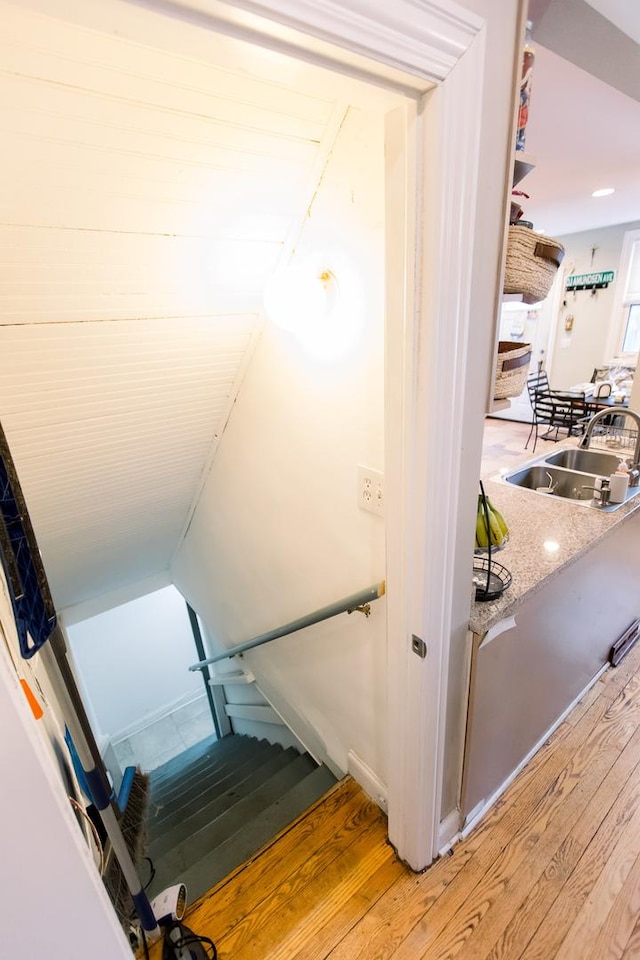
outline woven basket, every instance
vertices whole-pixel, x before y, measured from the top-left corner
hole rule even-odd
[[[524,303],[535,303],[545,299],[551,288],[558,268],[564,258],[564,248],[559,242],[536,233],[530,228],[516,224],[509,227],[506,260],[504,290],[505,294],[522,294]]]
[[[518,342],[500,341],[498,345],[498,351],[494,395],[494,399],[504,399],[519,396],[525,388],[531,357],[531,345]]]

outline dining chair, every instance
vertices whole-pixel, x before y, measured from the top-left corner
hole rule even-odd
[[[531,428],[525,446],[526,450],[532,436],[534,437],[533,450],[534,454],[538,438],[557,442],[560,438],[560,431],[566,431],[566,437],[584,433],[585,423],[589,413],[585,393],[579,392],[551,390],[547,373],[544,369],[528,375],[527,386],[532,408],[532,419]],[[549,428],[544,434],[539,434],[539,426],[545,426]]]

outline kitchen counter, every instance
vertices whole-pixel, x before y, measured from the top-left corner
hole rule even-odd
[[[612,512],[510,485],[498,476],[484,480],[486,493],[510,524],[510,538],[505,548],[496,552],[496,561],[511,571],[513,582],[500,599],[492,603],[472,603],[471,615],[469,688],[461,802],[465,825],[475,822],[492,804],[520,769],[527,763],[608,664],[612,647],[640,617],[640,492]],[[525,454],[510,470],[531,459]]]
[[[606,513],[595,507],[581,505],[549,496],[545,496],[507,483],[501,479],[491,478],[483,480],[487,495],[505,517],[510,529],[510,537],[506,546],[491,555],[497,562],[503,565],[512,573],[512,584],[496,602],[471,602],[470,630],[479,635],[483,635],[500,620],[513,615],[517,607],[591,549],[595,544],[628,519],[640,509],[640,493],[614,511]],[[530,461],[531,455],[523,456],[523,462]],[[558,450],[576,444],[559,445]]]

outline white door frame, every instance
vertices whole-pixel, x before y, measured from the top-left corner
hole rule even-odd
[[[473,389],[465,387],[470,325],[470,303],[478,282],[473,273],[483,79],[485,75],[485,20],[450,0],[349,0],[349,7],[339,0],[197,0],[197,9],[187,0],[125,0],[133,4],[279,50],[401,92],[414,99],[403,113],[389,117],[389,127],[405,146],[396,158],[388,200],[388,230],[400,246],[388,243],[389,296],[387,301],[386,420],[393,428],[386,436],[388,628],[389,778],[389,834],[401,858],[417,871],[428,865],[437,853],[444,764],[448,671],[454,606],[459,610],[469,586],[473,534],[462,529],[477,477],[463,476],[461,448],[470,407],[485,411],[491,377],[489,368],[474,378]],[[64,0],[65,13],[80,20],[94,15],[83,0]],[[425,640],[429,652],[423,660],[412,649],[412,636]],[[51,13],[53,0],[27,0],[31,7]]]
[[[460,582],[461,559],[456,547],[459,511],[464,397],[474,244],[474,220],[479,162],[482,77],[484,73],[484,19],[448,0],[361,0],[348,8],[338,0],[207,0],[194,9],[187,0],[126,0],[134,4],[269,47],[404,93],[415,102],[388,118],[387,135],[403,145],[392,170],[387,166],[387,301],[385,379],[385,466],[387,497],[387,644],[389,724],[389,836],[400,857],[417,871],[427,866],[438,853],[445,746],[445,723],[454,584]],[[414,636],[427,643],[428,654],[423,660],[412,649]],[[484,409],[490,376],[488,372],[479,403]],[[461,558],[467,567],[470,596],[470,556]]]
[[[405,152],[407,193],[405,211],[405,303],[394,323],[393,304],[397,289],[390,274],[388,303],[386,439],[387,472],[389,617],[388,626],[390,734],[389,834],[400,856],[416,870],[425,868],[437,854],[440,841],[449,651],[452,632],[453,586],[459,561],[456,544],[459,510],[465,369],[473,252],[473,221],[478,163],[479,104],[471,90],[482,64],[482,45],[479,40],[466,59],[419,107],[414,130],[408,125]],[[413,647],[424,640],[427,655],[423,659]],[[389,227],[395,212],[391,203],[386,213]],[[429,155],[429,174],[422,158]]]
[[[460,557],[456,550],[459,509],[464,407],[464,389],[470,309],[476,199],[480,143],[481,92],[485,49],[482,19],[446,0],[366,0],[357,12],[334,0],[228,0],[229,4],[264,16],[333,44],[339,70],[341,48],[368,57],[372,76],[384,79],[379,63],[439,84],[387,119],[387,142],[385,414],[385,466],[387,497],[387,638],[389,726],[389,836],[400,857],[416,870],[422,870],[438,853],[441,815],[450,637],[452,632],[453,584],[460,581]],[[414,637],[427,643],[427,655],[423,660],[414,650]],[[398,146],[397,155],[388,156],[391,144]]]

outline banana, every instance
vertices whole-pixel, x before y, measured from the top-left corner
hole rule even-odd
[[[499,510],[494,506],[487,497],[487,502],[490,510],[494,515],[497,520],[504,538],[508,536],[509,530],[508,526],[503,516]]]
[[[492,545],[499,547],[501,546],[504,540],[504,535],[497,519],[495,515],[491,509],[489,509],[489,518],[491,541]]]
[[[476,547],[484,549],[488,547],[489,539],[489,533],[487,529],[486,518],[480,505],[476,519]]]
[[[476,527],[475,544],[476,548],[486,549],[490,542],[492,546],[500,547],[508,536],[508,527],[502,515],[491,503],[487,497],[487,513],[485,513],[484,503],[481,496],[478,496],[478,510],[476,520]]]

